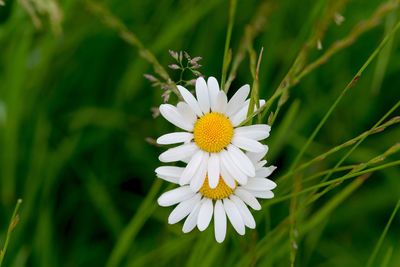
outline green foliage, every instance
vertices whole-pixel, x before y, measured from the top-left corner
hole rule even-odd
[[[210,1],[110,1],[0,0],[0,243],[3,266],[287,266],[397,266],[400,261],[399,226],[400,167],[399,88],[400,55],[398,36],[399,1],[326,0]],[[169,49],[202,57],[200,73],[220,78],[230,95],[245,82],[252,85],[251,102],[258,104],[260,98],[268,101],[253,114],[250,109],[246,123],[261,121],[273,125],[271,135],[265,142],[270,148],[267,161],[279,167],[271,178],[277,182],[274,199],[262,201],[263,210],[253,212],[258,227],[239,237],[229,224],[225,243],[215,243],[212,227],[203,232],[181,233],[182,223],[167,225],[170,209],[157,206],[156,197],[172,186],[155,178],[154,169],[160,165],[158,154],[165,149],[154,145],[155,138],[174,129],[161,117],[153,118],[151,110],[165,101],[175,104],[180,97],[175,84],[184,82],[192,90],[190,80],[199,75],[197,61],[190,64],[170,57]],[[25,200],[17,215],[18,205],[12,215],[12,210],[19,197]]]

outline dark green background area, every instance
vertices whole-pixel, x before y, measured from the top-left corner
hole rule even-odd
[[[61,35],[53,31],[47,15],[39,15],[44,27],[37,29],[18,1],[5,1],[6,6],[0,6],[0,102],[6,110],[5,122],[0,118],[0,243],[2,247],[13,208],[17,198],[23,198],[18,225],[12,235],[4,266],[104,266],[132,217],[136,215],[156,178],[154,169],[161,165],[157,157],[167,147],[156,147],[146,142],[146,137],[155,138],[175,129],[161,117],[153,119],[150,108],[162,104],[161,91],[142,76],[146,73],[153,73],[152,66],[139,55],[137,48],[128,44],[90,12],[83,0],[59,1],[63,15]],[[164,66],[174,63],[168,52],[183,50],[194,56],[202,56],[200,71],[206,76],[214,76],[220,79],[228,17],[229,1],[183,1],[163,0],[157,1],[115,0],[101,2],[133,32]],[[295,266],[364,266],[383,230],[400,195],[400,168],[396,166],[375,173],[356,191],[307,235],[299,239]],[[360,36],[353,45],[337,53],[325,64],[304,78],[290,90],[290,98],[281,110],[266,142],[271,148],[266,160],[279,167],[270,179],[274,180],[284,174],[307,139],[337,97],[385,36],[386,15],[378,26]],[[289,200],[269,207],[270,221],[264,217],[265,210],[253,212],[258,217],[256,230],[247,229],[244,237],[237,235],[229,224],[226,242],[218,246],[213,238],[213,224],[202,234],[196,229],[189,234],[181,233],[182,222],[172,226],[166,223],[172,208],[160,208],[153,199],[155,209],[139,231],[119,266],[219,266],[237,263],[246,251],[254,238],[259,239],[289,214]],[[382,54],[389,60],[385,69],[373,62],[342,100],[307,151],[302,161],[312,158],[368,130],[400,99],[400,62],[399,37],[395,36],[391,49]],[[256,52],[265,47],[260,69],[260,96],[266,99],[272,95],[312,30],[317,5],[326,5],[331,1],[276,1],[270,0],[272,11],[267,16],[266,27],[253,44]],[[340,10],[345,19],[341,26],[331,23],[322,42],[323,51],[313,49],[310,58],[316,58],[337,40],[344,38],[355,25],[371,16],[382,1],[353,0]],[[382,153],[400,140],[400,128],[395,125],[368,138],[342,165],[363,163]],[[239,0],[231,41],[233,55],[237,50],[246,26],[251,20],[262,1]],[[388,266],[400,266],[400,218],[396,216],[377,257],[379,267],[389,247],[394,249]],[[275,245],[256,262],[260,266],[289,266],[288,239]],[[304,176],[333,167],[347,150],[343,150],[312,166],[304,172]],[[248,56],[240,66],[232,91],[252,81]],[[350,182],[346,181],[323,197],[307,210],[305,216],[316,211],[342,190]],[[377,88],[371,88],[379,71],[384,72],[384,78]],[[156,197],[170,186],[164,181]],[[388,157],[387,161],[400,160],[398,153]],[[399,10],[388,15],[400,19]],[[288,119],[289,110],[295,111],[295,117]],[[178,77],[176,72],[169,70],[171,77]],[[400,115],[398,109],[390,117]]]

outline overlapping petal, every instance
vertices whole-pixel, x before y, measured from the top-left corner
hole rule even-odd
[[[196,80],[195,89],[195,93],[196,97],[185,88],[178,85],[177,87],[184,101],[178,103],[177,108],[169,104],[164,104],[160,106],[160,112],[171,123],[188,132],[176,132],[163,135],[157,139],[157,143],[165,145],[184,143],[184,144],[168,150],[160,155],[159,159],[163,162],[169,162],[182,161],[188,164],[185,171],[178,180],[181,185],[186,184],[190,184],[193,189],[197,189],[201,187],[200,181],[203,181],[203,175],[195,175],[199,170],[200,160],[199,151],[209,153],[209,157],[208,164],[201,164],[209,174],[209,183],[211,188],[215,188],[219,182],[218,176],[224,171],[226,178],[222,178],[232,187],[233,181],[243,185],[247,183],[248,178],[256,177],[254,161],[258,159],[258,154],[264,152],[265,145],[261,144],[260,141],[268,137],[270,132],[270,126],[263,124],[237,127],[246,119],[250,101],[245,99],[249,96],[251,86],[247,85],[242,86],[232,97],[229,101],[224,91],[220,90],[218,82],[214,77],[209,77],[207,81],[200,77]],[[233,136],[226,140],[228,144],[223,143],[222,150],[215,152],[214,150],[206,151],[204,146],[199,146],[196,142],[201,139],[196,139],[194,128],[198,120],[211,112],[219,113],[229,120],[233,128]],[[261,99],[259,105],[263,105],[265,101]],[[166,179],[165,176],[159,175],[160,178]],[[177,181],[174,177],[171,181]],[[246,155],[243,151],[249,152]]]
[[[203,191],[198,192],[187,186],[182,186],[167,192],[162,195],[158,201],[161,206],[169,206],[178,204],[169,216],[168,221],[171,224],[177,223],[186,217],[182,230],[185,233],[189,232],[196,227],[203,232],[210,224],[213,217],[214,219],[214,229],[216,241],[220,243],[224,241],[226,237],[227,227],[228,220],[238,234],[245,235],[245,227],[253,229],[257,226],[249,207],[255,210],[261,209],[261,205],[258,199],[266,199],[273,198],[274,194],[271,190],[276,187],[276,183],[267,178],[276,167],[274,166],[264,167],[266,160],[261,160],[260,155],[265,155],[267,147],[264,147],[264,151],[259,153],[247,153],[254,158],[260,158],[251,164],[261,167],[255,167],[256,177],[247,177],[248,181],[245,185],[236,184],[224,164],[225,157],[229,156],[226,150],[218,160],[220,169],[221,177],[230,184],[233,182],[232,188],[234,189],[229,196],[218,199],[212,199],[203,194]],[[182,167],[175,167],[168,166],[156,168],[157,175],[163,175],[176,178],[180,176],[184,171]],[[212,157],[202,159],[198,169],[202,165],[208,166],[212,161]],[[195,181],[207,173],[203,171],[200,175],[196,172],[194,180]],[[200,186],[205,183],[204,178],[201,178]]]

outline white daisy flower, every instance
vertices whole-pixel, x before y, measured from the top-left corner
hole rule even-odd
[[[171,225],[180,221],[187,216],[182,229],[183,233],[188,233],[197,226],[200,231],[206,230],[214,214],[214,229],[216,241],[220,243],[225,239],[227,223],[227,217],[236,231],[241,235],[245,235],[245,226],[254,230],[256,224],[254,219],[246,204],[255,210],[260,210],[261,206],[257,198],[269,199],[275,197],[271,190],[276,187],[276,183],[266,178],[277,168],[274,166],[264,167],[266,160],[261,160],[268,151],[268,147],[264,146],[264,151],[260,153],[247,153],[247,156],[256,168],[255,177],[249,177],[247,185],[239,185],[235,183],[234,189],[225,183],[224,172],[219,178],[219,183],[215,188],[211,188],[208,183],[209,177],[207,174],[204,182],[201,186],[200,190],[196,193],[187,185],[171,190],[161,195],[158,200],[159,205],[164,207],[178,204],[169,216],[168,221]],[[169,173],[158,174],[159,177],[173,183],[178,183],[184,168],[174,167],[173,171]]]
[[[219,87],[217,80],[213,77],[209,77],[207,82],[201,77],[196,80],[196,92],[197,100],[188,90],[181,86],[177,86],[180,93],[185,101],[179,103],[176,107],[169,104],[162,104],[159,109],[164,118],[176,126],[186,131],[170,133],[157,138],[157,144],[168,144],[185,143],[179,146],[169,149],[159,156],[159,161],[166,162],[184,161],[188,164],[180,175],[178,181],[180,185],[190,184],[191,190],[198,191],[203,184],[207,173],[210,188],[216,188],[221,174],[225,183],[232,189],[236,187],[235,181],[241,185],[245,185],[250,177],[255,177],[255,166],[242,150],[256,153],[263,152],[264,146],[258,141],[268,137],[270,132],[270,126],[262,124],[238,127],[246,118],[250,100],[246,100],[250,90],[249,84],[242,86],[228,102],[226,94]],[[171,173],[177,174],[177,168],[170,166],[155,170],[162,175],[167,175]],[[261,100],[259,105],[263,105],[265,101]]]

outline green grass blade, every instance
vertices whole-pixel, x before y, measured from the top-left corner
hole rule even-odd
[[[293,171],[309,146],[314,139],[317,134],[335,109],[338,104],[344,96],[349,89],[354,86],[357,81],[360,77],[363,72],[369,65],[372,61],[379,53],[385,45],[390,38],[396,33],[400,26],[400,22],[398,22],[388,35],[385,36],[385,37],[363,65],[352,79],[347,85],[333,104],[320,122],[315,129],[296,157],[291,166],[290,171]]]
[[[136,213],[128,224],[125,228],[121,233],[119,238],[111,254],[106,266],[111,267],[119,266],[122,260],[127,254],[132,243],[138,233],[140,229],[156,207],[157,203],[154,203],[154,199],[160,188],[162,184],[162,179],[156,179],[151,188]]]
[[[225,89],[225,83],[230,59],[229,52],[230,43],[231,37],[234,21],[236,10],[237,0],[231,0],[230,3],[229,16],[229,20],[224,49],[224,54],[222,67],[221,84],[221,90],[225,90],[225,94],[227,92]]]
[[[365,266],[369,267],[373,264],[379,250],[385,237],[394,218],[397,212],[400,207],[400,199],[399,199],[385,227],[378,241],[375,246],[373,251],[367,262],[367,265]]]
[[[365,180],[370,175],[363,175],[352,182],[344,189],[330,200],[310,218],[309,218],[305,224],[301,227],[300,234],[310,231],[312,229],[327,216],[341,203],[357,189],[362,185]]]
[[[392,50],[393,43],[394,39],[390,39],[392,40],[389,40],[387,45],[379,56],[377,60],[376,66],[371,86],[372,91],[375,95],[379,93],[379,91],[381,88],[384,76],[386,72],[387,66],[388,65]],[[396,12],[394,11],[387,16],[385,24],[385,33],[389,32],[391,28],[395,25],[396,19]],[[393,4],[396,1],[392,0]]]
[[[361,171],[353,173],[350,173],[338,178],[330,180],[326,182],[317,184],[318,185],[311,186],[296,193],[294,193],[287,195],[275,198],[264,204],[263,207],[272,205],[279,202],[292,198],[292,197],[306,193],[316,189],[340,182],[363,174],[379,170],[394,166],[400,165],[400,160],[398,160],[372,168],[371,168]]]
[[[381,267],[387,267],[391,258],[393,251],[393,247],[389,247],[389,248],[386,253],[381,265]]]
[[[18,199],[11,218],[10,221],[5,241],[3,248],[0,252],[0,267],[1,267],[7,250],[11,235],[12,232],[18,222],[19,218],[17,214],[19,209],[22,202],[22,199]]]

